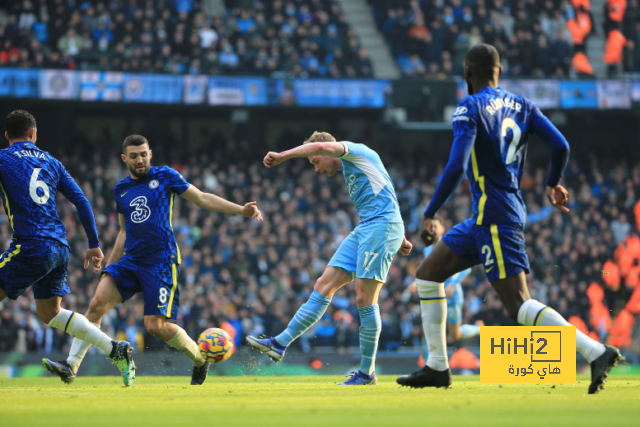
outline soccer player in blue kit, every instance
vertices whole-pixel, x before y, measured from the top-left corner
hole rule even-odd
[[[472,266],[482,264],[489,281],[503,303],[510,318],[526,326],[572,326],[553,309],[531,298],[524,275],[530,271],[524,238],[526,208],[519,188],[529,134],[536,134],[551,147],[551,168],[546,183],[548,200],[559,210],[567,212],[568,192],[559,184],[568,160],[569,146],[565,138],[532,102],[499,88],[498,81],[502,71],[497,50],[491,45],[477,44],[466,53],[464,67],[469,95],[459,105],[453,115],[454,140],[449,161],[422,221],[421,239],[427,244],[433,240],[435,214],[457,187],[466,171],[471,184],[473,217],[451,229],[434,248],[417,270],[416,281],[421,302],[423,326],[429,350],[426,366],[412,374],[396,379],[399,384],[412,387],[448,387],[451,383],[451,372],[448,365],[444,327],[446,309],[443,282],[451,276]],[[621,357],[617,348],[599,343],[577,330],[576,347],[591,365],[592,379],[588,391],[591,395],[601,389],[609,372]]]
[[[98,325],[109,310],[138,293],[142,293],[144,300],[144,324],[150,333],[183,353],[194,363],[191,385],[201,385],[207,377],[209,365],[202,357],[196,344],[181,327],[169,321],[177,319],[179,310],[180,294],[177,281],[181,262],[180,251],[173,233],[172,220],[174,199],[176,194],[206,210],[239,215],[262,221],[262,216],[254,201],[240,206],[212,194],[204,193],[189,183],[176,171],[169,167],[150,167],[152,155],[147,139],[140,135],[130,135],[124,140],[122,159],[127,165],[130,175],[118,183],[114,190],[120,228],[113,250],[86,315],[88,319]],[[73,378],[91,343],[75,339],[72,345],[68,359],[62,362],[47,361],[57,367],[59,372],[66,371],[68,377]]]
[[[119,369],[126,383],[133,369],[132,347],[127,341],[114,341],[101,331],[81,314],[61,308],[61,299],[70,292],[67,282],[67,268],[69,260],[69,246],[64,225],[57,213],[56,197],[59,192],[75,205],[81,222],[88,238],[89,247],[85,256],[85,269],[92,263],[95,273],[99,271],[103,259],[91,205],[76,183],[59,161],[35,145],[37,138],[37,125],[34,117],[25,110],[15,110],[6,117],[6,138],[11,146],[0,151],[0,195],[13,232],[11,245],[7,251],[0,256],[0,302],[8,297],[14,301],[31,286],[34,294],[37,315],[44,323],[68,333],[77,339],[82,339],[102,349],[113,361]],[[47,370],[53,370],[52,366],[45,363]]]
[[[287,347],[322,317],[336,291],[355,279],[356,283],[357,303],[361,321],[360,332],[360,344],[362,359],[359,371],[340,385],[365,385],[378,383],[374,370],[378,340],[381,329],[381,321],[378,303],[378,295],[385,281],[394,256],[398,252],[406,256],[411,252],[412,244],[404,237],[404,226],[393,184],[378,154],[364,145],[350,142],[337,142],[333,136],[324,132],[315,132],[303,145],[281,153],[269,152],[264,159],[265,166],[270,168],[292,158],[307,157],[317,172],[332,176],[342,169],[349,193],[360,217],[360,222],[353,232],[343,241],[314,287],[314,291],[307,302],[301,306],[284,331],[276,337],[247,337],[248,344],[267,355],[275,362],[282,360]]]

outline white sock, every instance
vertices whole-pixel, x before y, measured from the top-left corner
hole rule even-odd
[[[523,303],[518,312],[518,322],[527,326],[573,326],[554,310],[533,299],[529,299]],[[596,359],[605,352],[605,346],[593,340],[576,328],[576,350],[585,357],[589,363]]]
[[[167,341],[167,344],[177,349],[184,354],[191,360],[192,360],[195,366],[199,367],[204,365],[205,361],[200,352],[198,346],[195,341],[190,338],[184,329],[178,327],[178,330],[176,334],[171,340]]]
[[[67,362],[74,372],[77,373],[78,369],[84,358],[91,344],[77,338],[74,338],[71,346]],[[96,323],[91,322],[96,328],[100,329],[100,325]]]
[[[465,325],[461,325],[460,329],[462,334],[462,339],[465,339],[480,335],[480,327],[479,325],[475,325],[463,324]]]
[[[447,307],[444,289],[444,284],[420,279],[416,279],[417,289],[421,302],[422,322],[428,349],[428,357],[426,365],[435,370],[442,371],[449,369],[447,352],[446,337],[446,326],[445,324]]]
[[[60,309],[57,315],[49,322],[49,326],[62,330],[74,337],[96,346],[104,351],[108,355],[110,355],[113,347],[111,338],[104,333],[90,322],[81,314],[64,309]]]

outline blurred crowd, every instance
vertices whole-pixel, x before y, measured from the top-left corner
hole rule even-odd
[[[587,55],[586,44],[589,36],[597,32],[604,35],[607,42],[602,60],[609,65],[609,76],[615,75],[618,65],[624,63],[624,71],[640,71],[640,9],[636,0],[607,0],[605,12],[606,24],[604,29],[595,29],[589,0],[368,0],[374,8],[378,26],[386,38],[405,76],[437,79],[463,74],[462,61],[468,49],[476,43],[488,43],[496,46],[501,56],[505,75],[512,76],[567,78],[572,70],[579,76],[593,76],[593,70]]]
[[[223,150],[224,141],[217,141],[204,155],[179,157],[167,146],[154,146],[153,164],[174,166],[193,185],[238,203],[257,200],[266,220],[260,224],[240,217],[208,212],[176,197],[173,225],[183,258],[179,280],[181,313],[178,321],[194,339],[204,328],[221,326],[230,331],[239,347],[246,335],[276,334],[282,331],[299,306],[306,301],[316,281],[339,244],[359,222],[340,173],[332,178],[316,173],[305,159],[292,160],[272,169],[263,168],[256,150]],[[563,181],[570,192],[571,214],[562,214],[549,206],[544,193],[548,156],[543,163],[529,162],[522,180],[523,195],[528,207],[526,242],[532,268],[528,279],[532,297],[551,306],[566,318],[581,319],[599,340],[607,339],[608,326],[591,322],[587,288],[592,284],[604,291],[603,304],[615,315],[628,300],[640,274],[619,281],[617,287],[605,286],[601,270],[616,248],[628,236],[637,235],[637,227],[633,219],[640,190],[640,167],[595,158],[579,163],[572,159]],[[382,155],[396,188],[408,236],[416,247],[409,257],[396,256],[380,298],[382,323],[381,350],[421,346],[422,337],[419,298],[409,290],[424,247],[418,238],[420,220],[444,166],[426,168],[408,154]],[[119,230],[112,189],[127,173],[116,152],[107,148],[118,145],[103,138],[93,142],[104,151],[89,147],[91,155],[55,153],[79,183],[93,206],[103,250],[108,257]],[[44,327],[35,315],[35,304],[30,289],[19,300],[0,303],[0,351],[13,350],[48,352],[67,349],[71,339],[59,330]],[[353,282],[337,292],[323,319],[293,346],[306,352],[315,346],[332,346],[342,353],[358,347],[358,316]],[[63,299],[64,308],[84,312],[97,286],[98,276],[82,268],[86,239],[72,205],[59,196],[58,209],[65,223],[72,252],[68,280],[72,293]],[[135,343],[138,351],[167,348],[165,344],[147,334],[143,325],[143,299],[138,296],[108,312],[101,326],[109,334]],[[479,267],[462,283],[465,292],[464,323],[482,320],[488,325],[513,325]],[[469,188],[466,179],[440,213],[448,229],[471,216]],[[0,251],[8,247],[11,235],[6,215],[0,215]]]
[[[227,0],[8,0],[0,1],[7,14],[4,24],[0,15],[0,66],[7,67],[69,69],[184,74],[237,75],[259,75],[275,77],[327,77],[331,78],[372,77],[372,70],[369,58],[347,21],[336,0]]]

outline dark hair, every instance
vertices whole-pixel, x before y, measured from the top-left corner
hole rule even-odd
[[[6,117],[5,121],[6,129],[9,139],[13,140],[21,138],[28,138],[28,131],[33,128],[37,128],[36,121],[33,115],[24,110],[14,110],[8,115]]]
[[[149,145],[148,141],[145,137],[141,135],[134,134],[129,136],[124,140],[123,145],[123,153],[127,152],[126,151],[126,148],[130,146],[140,146],[145,144]]]
[[[476,78],[485,79],[492,79],[494,76],[494,69],[500,66],[500,59],[499,54],[496,48],[490,45],[480,43],[482,44],[477,44],[470,48],[465,57],[465,67],[468,67],[472,71]]]

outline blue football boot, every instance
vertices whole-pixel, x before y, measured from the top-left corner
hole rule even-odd
[[[124,385],[128,387],[132,385],[135,379],[135,375],[136,367],[132,357],[133,347],[126,341],[112,341],[113,347],[110,355],[108,356],[112,359],[112,363],[116,365],[120,371],[122,376]]]
[[[46,358],[43,358],[42,362],[47,371],[61,378],[62,381],[67,384],[71,384],[75,379],[76,375],[73,371],[70,366],[66,361],[56,362]]]
[[[285,354],[286,348],[277,343],[274,337],[262,336],[260,338],[256,338],[252,336],[247,336],[246,340],[249,345],[266,355],[270,357],[274,362],[278,362],[282,360]]]
[[[351,374],[350,378],[339,385],[377,385],[377,378],[374,371],[369,375],[364,374],[360,371]]]

